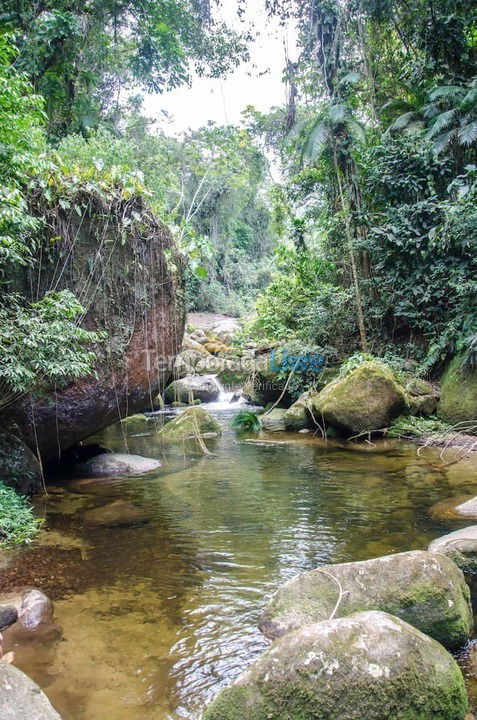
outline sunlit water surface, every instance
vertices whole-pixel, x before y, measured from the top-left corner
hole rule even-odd
[[[257,628],[258,617],[272,591],[295,574],[322,564],[356,560],[405,550],[426,548],[430,540],[448,530],[429,519],[425,511],[435,502],[452,495],[477,491],[476,461],[443,468],[436,449],[427,450],[418,458],[415,445],[401,443],[351,446],[328,445],[310,435],[277,433],[264,435],[258,443],[247,437],[237,438],[229,428],[235,409],[216,406],[214,412],[224,427],[224,434],[206,457],[181,446],[165,454],[154,421],[112,427],[93,440],[113,450],[125,450],[163,459],[163,468],[149,475],[81,486],[71,480],[66,491],[53,487],[49,498],[38,503],[38,510],[46,514],[48,529],[36,549],[24,552],[25,563],[43,562],[41,581],[55,602],[55,615],[62,634],[47,641],[43,638],[17,648],[15,662],[41,684],[65,720],[187,720],[199,718],[206,703],[223,684],[232,681],[267,645]],[[85,520],[87,511],[118,498],[127,498],[145,510],[149,523],[115,528],[90,527]]]

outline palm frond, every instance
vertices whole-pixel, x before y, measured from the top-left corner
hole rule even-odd
[[[439,86],[433,91],[429,94],[429,99],[433,102],[438,99],[448,100],[453,99],[458,99],[462,95],[463,91],[463,87],[452,85],[447,86]]]
[[[441,134],[434,139],[434,147],[435,151],[439,154],[444,151],[451,141],[456,134],[456,128],[449,131]]]
[[[414,110],[409,112],[408,112],[401,115],[393,122],[389,129],[392,131],[397,130],[402,130],[409,126],[409,124],[419,118],[419,114]]]
[[[341,103],[333,105],[329,108],[329,114],[330,120],[333,124],[337,124],[341,123],[345,121],[346,115],[347,110],[345,105]]]
[[[315,160],[321,155],[330,135],[330,129],[327,123],[320,120],[315,123],[304,149],[303,155],[310,160]]]
[[[429,131],[425,136],[431,139],[442,133],[444,130],[450,126],[455,117],[457,112],[455,108],[439,114],[435,119]]]
[[[477,139],[477,119],[471,122],[464,125],[458,132],[458,137],[460,144],[468,147],[474,143]]]

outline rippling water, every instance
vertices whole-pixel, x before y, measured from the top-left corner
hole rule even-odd
[[[65,720],[189,720],[199,718],[204,705],[220,686],[237,676],[267,645],[256,628],[261,608],[278,585],[298,572],[326,563],[356,560],[404,550],[426,548],[429,541],[447,530],[427,518],[426,511],[435,501],[458,493],[477,491],[476,462],[443,468],[436,449],[417,457],[415,446],[402,443],[352,446],[328,445],[309,435],[276,433],[263,436],[258,443],[247,437],[238,438],[228,429],[233,410],[214,410],[226,429],[223,438],[212,448],[213,456],[202,457],[181,447],[165,453],[153,422],[129,425],[113,427],[94,439],[113,450],[124,450],[125,441],[131,452],[164,459],[163,468],[146,476],[82,486],[73,481],[66,488],[54,487],[48,499],[39,503],[38,510],[47,514],[48,528],[37,547],[24,552],[22,563],[31,565],[31,581],[38,580],[53,598],[60,636],[17,647],[15,662],[41,684]],[[87,511],[121,497],[143,508],[150,522],[121,528],[89,527]]]

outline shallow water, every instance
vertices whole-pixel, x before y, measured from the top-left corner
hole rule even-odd
[[[257,443],[251,436],[238,438],[227,428],[236,410],[217,407],[214,411],[226,430],[206,458],[182,446],[165,454],[154,422],[112,427],[93,440],[113,450],[123,450],[126,442],[130,452],[163,458],[163,467],[150,475],[94,484],[71,482],[63,492],[59,483],[37,507],[47,517],[48,529],[34,547],[23,552],[20,567],[26,576],[18,579],[41,585],[55,601],[56,621],[62,633],[49,639],[35,638],[16,647],[15,663],[40,683],[65,720],[197,720],[206,702],[221,686],[236,677],[268,644],[256,628],[259,614],[270,594],[288,577],[321,564],[357,560],[405,550],[426,548],[430,540],[450,529],[429,519],[425,512],[436,501],[454,495],[477,491],[477,464],[475,460],[444,468],[437,449],[428,449],[418,458],[415,445],[402,443],[352,446],[326,443],[310,435],[275,433],[262,436]],[[114,528],[88,526],[88,510],[123,497],[144,509],[150,522]]]

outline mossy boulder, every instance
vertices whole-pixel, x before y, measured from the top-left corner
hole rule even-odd
[[[407,396],[406,404],[407,404],[409,416],[410,415],[417,417],[429,417],[435,413],[439,402],[439,395],[433,392],[432,394],[415,396]]]
[[[462,572],[448,557],[424,551],[412,551],[359,562],[330,565],[300,574],[280,588],[272,598],[262,615],[259,627],[268,638],[276,638],[305,625],[323,621],[332,615],[341,591],[343,595],[336,611],[337,618],[347,616],[357,611],[372,610],[383,610],[399,617],[451,649],[462,647],[466,642],[473,626],[470,593]]]
[[[230,686],[221,691],[203,715],[203,720],[432,720],[464,720],[468,707],[463,677],[454,659],[441,645],[398,618],[381,612],[362,612],[352,616],[309,625],[281,638]]]
[[[463,359],[460,355],[454,358],[443,375],[441,385],[441,396],[437,411],[438,416],[450,424],[455,424],[460,422],[477,420],[477,372],[463,369],[462,365]]]
[[[382,363],[370,361],[362,364],[349,374],[330,383],[312,399],[312,410],[317,420],[323,419],[325,423],[348,435],[377,431],[386,428],[405,408],[405,395],[403,387],[397,381],[393,372]]]
[[[435,552],[443,554],[449,557],[464,571],[473,573],[477,572],[477,525],[473,525],[440,537],[431,542],[428,548],[429,552]]]
[[[159,431],[159,435],[165,440],[172,442],[180,442],[184,440],[197,438],[198,436],[211,438],[216,437],[220,437],[222,431],[219,423],[204,409],[200,407],[193,407],[185,410],[175,418],[170,421]]]

